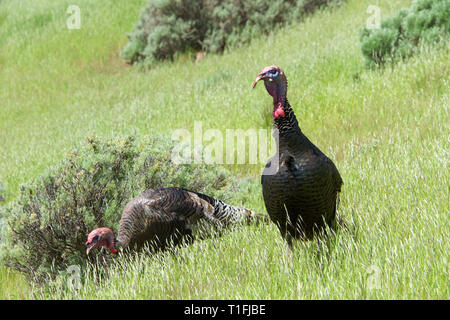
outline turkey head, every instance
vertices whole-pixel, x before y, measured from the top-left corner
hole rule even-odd
[[[114,254],[116,254],[118,250],[114,247],[115,239],[113,231],[111,229],[102,227],[104,228],[99,228],[92,231],[88,236],[86,244],[87,248],[86,252],[87,256],[93,248],[102,247],[106,247]]]
[[[273,110],[273,117],[276,118],[285,116],[284,107],[286,100],[287,84],[287,80],[285,75],[283,71],[280,67],[273,65],[264,68],[258,75],[253,83],[253,89],[259,81],[263,79],[267,91],[273,98],[274,109]]]

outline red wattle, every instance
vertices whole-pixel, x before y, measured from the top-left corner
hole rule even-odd
[[[278,107],[274,112],[273,114],[274,118],[277,118],[281,116],[282,117],[286,116],[285,115],[284,111],[282,107]]]

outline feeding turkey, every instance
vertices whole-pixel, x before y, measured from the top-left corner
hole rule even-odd
[[[147,243],[155,249],[164,249],[172,245],[180,244],[184,240],[189,242],[193,240],[195,235],[208,236],[208,232],[220,230],[225,227],[256,219],[265,219],[263,215],[258,214],[250,210],[229,205],[220,200],[195,192],[178,187],[147,190],[127,203],[122,212],[117,238],[111,229],[104,227],[95,229],[88,236],[87,245],[87,255],[93,248],[105,247],[115,254],[121,248],[131,248],[139,250]]]
[[[286,96],[287,92],[287,79],[282,69],[276,66],[268,66],[259,73],[253,84],[253,89],[260,80],[264,81],[266,89],[273,99],[273,124],[278,133],[277,145],[278,157],[274,156],[267,163],[261,179],[264,202],[270,218],[278,227],[282,236],[291,247],[293,238],[311,239],[316,232],[322,230],[327,225],[333,229],[335,225],[340,192],[343,181],[334,163],[316,146],[304,135],[300,127]],[[267,168],[278,168],[275,172],[267,174]]]

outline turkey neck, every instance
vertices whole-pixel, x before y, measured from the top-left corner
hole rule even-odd
[[[277,129],[279,134],[279,142],[278,140],[277,145],[280,155],[283,151],[287,151],[292,154],[300,152],[308,147],[308,140],[303,134],[298,124],[298,122],[293,110],[290,105],[286,98],[283,105],[284,116],[274,117],[274,129]]]
[[[121,249],[119,248],[124,248],[128,246],[129,242],[129,238],[128,234],[124,236],[123,232],[122,234],[120,234],[116,237],[114,239],[113,244],[113,248],[117,250]]]

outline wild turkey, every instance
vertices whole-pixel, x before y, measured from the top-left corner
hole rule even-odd
[[[230,224],[234,225],[247,219],[258,218],[264,219],[264,216],[257,214],[251,210],[235,207],[203,194],[177,187],[147,190],[133,199],[124,207],[119,226],[117,240],[112,230],[104,227],[93,230],[88,236],[86,244],[88,254],[93,248],[105,246],[113,253],[117,253],[119,248],[130,248],[141,249],[146,242],[155,249],[163,249],[170,245],[180,244],[183,240],[192,241],[194,231],[202,230],[206,233],[210,227],[218,230]]]
[[[332,229],[334,227],[341,188],[343,181],[334,163],[311,142],[302,132],[292,109],[286,97],[287,89],[287,79],[282,69],[276,66],[270,66],[263,69],[256,78],[253,84],[253,89],[259,80],[263,80],[268,93],[273,97],[273,112],[274,132],[278,132],[277,148],[279,157],[273,156],[267,163],[261,178],[262,188],[265,205],[271,220],[277,224],[283,238],[292,246],[292,238],[311,239],[316,231],[323,230],[326,222]],[[278,168],[271,172],[274,168]]]

